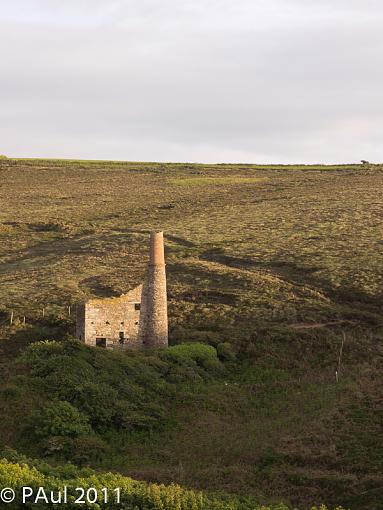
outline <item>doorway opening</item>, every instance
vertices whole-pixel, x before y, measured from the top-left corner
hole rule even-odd
[[[96,346],[106,348],[106,338],[96,338]]]

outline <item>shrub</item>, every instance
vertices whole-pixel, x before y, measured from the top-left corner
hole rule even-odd
[[[156,402],[148,402],[143,406],[136,406],[126,402],[120,401],[115,404],[115,414],[113,420],[114,426],[118,429],[123,429],[131,431],[136,430],[145,430],[152,429],[159,423],[164,420],[167,414],[165,407]]]
[[[165,352],[166,356],[175,359],[189,359],[194,361],[201,365],[206,361],[211,360],[217,360],[217,353],[216,349],[212,346],[199,343],[187,343],[169,347]]]
[[[70,452],[68,452],[68,455],[73,462],[77,464],[82,465],[89,463],[91,461],[100,460],[107,450],[108,446],[106,442],[99,437],[95,435],[89,435],[87,436],[79,436],[75,438],[71,441],[70,448]]]
[[[50,456],[55,455],[61,456],[61,454],[65,452],[68,448],[68,438],[70,442],[73,439],[71,438],[60,436],[50,436],[42,441],[41,442],[42,452],[44,456]]]
[[[50,436],[56,436],[73,437],[85,434],[89,434],[92,430],[88,422],[88,418],[75,407],[68,402],[62,401],[52,401],[46,405],[43,409],[37,412],[34,417],[35,433],[38,438],[46,438]]]
[[[30,344],[27,348],[22,358],[26,361],[31,362],[35,361],[41,357],[45,357],[48,355],[52,355],[60,353],[63,351],[63,344],[55,340],[43,340]]]
[[[98,436],[94,434],[90,435],[83,435],[76,437],[51,436],[44,440],[41,444],[44,456],[53,456],[60,459],[69,459],[78,465],[82,465],[87,464],[92,461],[99,461],[108,449],[108,444]]]
[[[57,361],[62,354],[64,348],[63,344],[54,340],[45,340],[36,342],[29,345],[19,360],[27,364],[31,367],[32,374],[41,377],[43,377],[51,372],[53,367],[57,365]]]
[[[233,347],[231,343],[227,342],[224,342],[217,345],[217,350],[218,358],[223,361],[227,361],[230,362],[235,361],[236,357],[236,355]]]
[[[118,391],[107,385],[100,386],[100,384],[89,382],[85,382],[80,386],[79,386],[72,400],[73,404],[84,412],[88,416],[93,428],[102,431],[108,427],[116,413],[115,407],[118,400]]]
[[[184,382],[192,383],[203,382],[204,379],[203,374],[198,373],[198,369],[196,369],[196,364],[193,360],[183,359],[178,359],[176,363],[170,364],[168,373],[166,377],[169,382],[174,384],[178,384]],[[202,368],[200,371],[202,372]]]

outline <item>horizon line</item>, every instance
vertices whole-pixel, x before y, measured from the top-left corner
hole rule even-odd
[[[167,161],[163,160],[151,161],[144,160],[104,159],[67,158],[53,157],[46,157],[42,156],[36,157],[23,157],[0,155],[0,161],[12,160],[31,161],[59,161],[70,162],[119,163],[142,164],[161,164],[184,165],[196,165],[211,166],[226,165],[249,166],[314,166],[332,167],[333,166],[353,166],[382,165],[383,163],[373,163],[369,162],[365,163],[361,161],[357,163],[353,162],[345,163],[323,163],[319,162],[315,163],[304,163],[300,162],[294,163],[268,163],[246,162],[221,162],[207,163],[199,161]]]

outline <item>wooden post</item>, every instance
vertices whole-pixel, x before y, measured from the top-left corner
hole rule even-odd
[[[23,320],[23,324],[25,327],[26,322],[26,318],[24,315]]]
[[[13,323],[14,316],[14,312],[12,309],[10,317],[10,325],[14,324]]]
[[[68,316],[71,316],[71,307],[69,304],[68,309]]]
[[[45,315],[45,309],[43,306],[42,311],[42,316],[44,319]]]
[[[337,383],[340,375],[342,358],[343,353],[343,349],[346,337],[346,335],[344,331],[342,333],[342,341],[339,354],[338,360],[338,364],[336,374],[336,381]]]

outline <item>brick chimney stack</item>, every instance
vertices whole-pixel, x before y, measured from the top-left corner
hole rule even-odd
[[[152,232],[150,236],[150,254],[148,267],[142,293],[140,319],[140,330],[139,334],[145,347],[150,348],[160,348],[168,346],[168,328],[167,305],[166,277],[163,232]]]
[[[164,249],[164,245],[163,232],[152,232],[150,236],[150,260],[149,264],[152,266],[164,266],[165,264]]]

